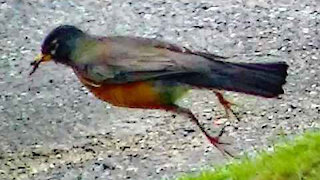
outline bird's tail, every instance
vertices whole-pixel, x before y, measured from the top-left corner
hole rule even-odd
[[[288,66],[285,62],[267,63],[237,63],[217,61],[212,61],[211,73],[209,74],[190,77],[188,79],[185,79],[185,83],[196,86],[201,88],[205,88],[220,89],[239,92],[249,94],[261,96],[266,97],[275,97],[279,95],[284,93],[282,86],[285,84],[286,80]]]

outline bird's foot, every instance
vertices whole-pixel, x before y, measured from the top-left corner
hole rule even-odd
[[[187,116],[200,128],[201,132],[205,135],[212,145],[214,145],[217,149],[223,153],[223,155],[227,155],[231,157],[233,157],[234,156],[223,148],[223,145],[227,145],[230,143],[225,143],[220,141],[220,137],[225,133],[225,128],[228,126],[224,126],[219,133],[218,136],[214,137],[209,135],[205,129],[199,122],[198,120],[194,115],[189,109],[177,106],[173,106],[172,109],[172,110],[176,112]]]
[[[208,135],[206,136],[210,143],[215,147],[221,152],[222,152],[223,155],[227,155],[231,157],[234,157],[231,153],[224,149],[226,148],[222,147],[225,145],[231,145],[230,143],[222,142],[220,140],[221,136],[225,133],[225,130],[226,126],[224,126],[220,132],[218,136],[210,136]]]
[[[223,155],[227,155],[231,157],[234,157],[231,153],[224,148],[224,145],[230,145],[230,143],[221,142],[219,139],[221,138],[217,137],[207,137],[211,144],[219,150]]]

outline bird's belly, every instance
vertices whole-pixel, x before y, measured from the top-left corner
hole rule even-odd
[[[118,84],[107,84],[97,87],[87,86],[88,89],[97,97],[102,100],[110,103],[116,106],[125,107],[136,108],[161,109],[165,108],[166,104],[163,100],[161,96],[161,92],[156,89],[151,82],[132,82],[134,83]]]

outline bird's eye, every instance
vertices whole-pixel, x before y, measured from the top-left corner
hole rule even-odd
[[[58,41],[54,41],[52,42],[53,46],[52,50],[50,51],[51,55],[55,55],[56,51],[59,46],[60,45],[56,42]]]
[[[58,40],[56,39],[55,39],[50,43],[52,44],[56,44]]]

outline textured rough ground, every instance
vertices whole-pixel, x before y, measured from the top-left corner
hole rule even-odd
[[[124,109],[113,107],[96,99],[83,88],[70,70],[52,63],[42,66],[30,79],[27,75],[30,69],[29,64],[38,52],[43,37],[53,28],[60,24],[74,24],[91,33],[101,35],[134,35],[164,39],[198,50],[205,50],[225,56],[236,56],[233,60],[255,61],[278,60],[286,61],[290,65],[288,81],[285,87],[286,94],[280,99],[265,99],[231,93],[225,94],[238,105],[234,108],[241,118],[240,122],[231,120],[224,139],[232,143],[228,148],[236,154],[271,145],[277,136],[284,134],[298,134],[307,129],[318,129],[320,118],[320,67],[319,54],[320,4],[315,0],[283,0],[279,1],[255,0],[192,1],[163,0],[127,1],[116,0],[112,1],[93,0],[73,1],[0,0],[0,167],[0,179],[112,179],[157,179],[176,176],[182,173],[195,171],[212,164],[219,164],[227,161],[216,149],[212,148],[194,125],[186,119],[161,111],[155,111]],[[212,124],[217,116],[223,115],[224,111],[216,102],[215,96],[210,92],[196,90],[180,102],[190,108],[213,133],[217,130]]]

